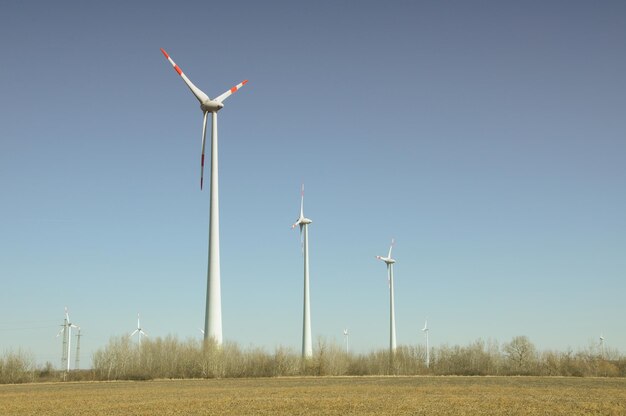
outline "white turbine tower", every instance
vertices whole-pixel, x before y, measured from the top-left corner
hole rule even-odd
[[[200,107],[203,113],[203,123],[201,153],[201,172],[200,185],[202,190],[207,117],[210,112],[212,121],[211,142],[211,169],[210,202],[209,241],[207,289],[204,336],[204,340],[214,339],[219,346],[223,342],[222,331],[221,298],[219,234],[219,203],[218,180],[218,151],[217,112],[224,107],[223,101],[249,81],[245,80],[212,100],[191,82],[170,57],[165,50],[161,48],[162,53],[171,64],[200,103]]]
[[[425,333],[426,341],[426,367],[429,368],[429,340],[428,333],[429,329],[427,325],[427,319],[425,322],[424,328],[421,330]]]
[[[66,369],[69,373],[70,369],[71,357],[71,332],[72,328],[80,328],[75,324],[71,323],[67,307],[65,307],[65,315],[64,322],[63,326],[57,335],[57,337],[63,334],[63,344],[66,349],[64,354],[62,358],[62,363],[66,363]]]
[[[349,335],[348,330],[347,328],[343,330],[344,338],[345,336],[346,348],[346,354],[350,353],[349,352]]]
[[[385,262],[387,266],[388,279],[388,283],[390,292],[390,352],[391,354],[395,353],[396,349],[396,340],[395,317],[394,292],[394,288],[393,265],[396,261],[391,257],[392,249],[394,245],[394,239],[392,239],[391,243],[387,257],[377,256],[376,258]]]
[[[137,317],[137,327],[129,336],[129,338],[131,338],[136,334],[138,334],[138,340],[139,346],[141,343],[141,337],[143,336],[147,336],[147,332],[146,334],[141,327],[140,322],[140,317],[138,312]]]
[[[308,225],[312,223],[312,221],[304,216],[303,211],[304,185],[303,183],[301,190],[301,208],[300,215],[296,222],[292,225],[292,229],[299,225],[300,229],[301,239],[303,246],[304,268],[304,296],[303,319],[302,353],[302,358],[312,358],[312,352],[311,328],[310,307],[309,282],[309,269],[308,246]]]

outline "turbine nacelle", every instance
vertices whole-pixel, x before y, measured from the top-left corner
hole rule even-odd
[[[304,217],[300,217],[292,226],[292,230],[293,229],[297,226],[303,227],[301,226],[307,225],[312,223],[312,220]]]
[[[395,259],[387,257],[377,256],[376,257],[376,258],[383,261],[388,265],[394,264],[396,261]]]
[[[312,223],[312,220],[304,217],[302,217],[298,220],[297,224],[302,225],[307,225]]]
[[[214,100],[209,100],[201,103],[200,107],[203,112],[216,112],[223,108],[224,104],[222,102],[218,102]]]

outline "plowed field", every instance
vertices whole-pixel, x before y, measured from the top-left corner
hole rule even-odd
[[[51,383],[0,386],[0,415],[125,415],[330,415],[616,415],[626,415],[626,379],[581,378],[496,377],[331,377],[325,378],[294,378],[195,380],[168,380],[133,382],[107,382]]]

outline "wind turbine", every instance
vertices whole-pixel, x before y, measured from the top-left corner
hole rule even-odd
[[[394,245],[394,239],[392,239],[391,243],[387,257],[377,256],[376,258],[385,262],[387,266],[388,279],[388,283],[390,291],[390,352],[391,354],[395,353],[396,349],[396,340],[395,317],[394,294],[393,265],[396,261],[391,257],[392,249]]]
[[[312,352],[311,328],[310,309],[309,280],[308,236],[308,226],[313,221],[305,217],[304,218],[303,210],[304,188],[304,184],[302,184],[301,193],[301,208],[300,215],[296,222],[292,226],[293,230],[296,226],[300,226],[301,241],[303,245],[304,269],[304,296],[303,319],[302,353],[302,358],[312,358]]]
[[[221,290],[220,271],[219,226],[219,203],[218,180],[218,145],[217,122],[217,112],[224,107],[223,101],[249,81],[245,80],[212,100],[191,82],[163,48],[161,52],[171,64],[200,103],[200,107],[203,113],[203,123],[201,153],[201,167],[200,188],[203,188],[203,176],[206,130],[208,113],[210,113],[212,121],[211,140],[211,168],[210,201],[209,242],[206,309],[205,318],[204,339],[214,338],[218,345],[222,344]]]
[[[429,329],[427,325],[427,319],[425,322],[424,328],[421,330],[425,333],[426,341],[426,367],[429,368],[429,342],[428,333]]]
[[[137,329],[134,330],[129,336],[129,338],[131,338],[136,334],[138,334],[138,340],[139,346],[141,343],[141,337],[143,336],[147,336],[147,335],[143,330],[140,325],[140,321],[139,312],[137,315]]]
[[[604,342],[605,338],[603,336],[601,332],[600,339],[599,337],[600,341],[601,358],[604,359]]]
[[[347,328],[343,330],[343,332],[346,342],[346,354],[350,353],[349,352],[349,335],[348,330]]]
[[[67,307],[65,307],[65,317],[63,326],[57,335],[57,337],[63,333],[64,338],[63,341],[63,345],[66,349],[64,354],[62,358],[62,362],[66,362],[66,369],[69,373],[70,369],[71,357],[71,332],[72,328],[79,328],[76,324],[71,323]]]

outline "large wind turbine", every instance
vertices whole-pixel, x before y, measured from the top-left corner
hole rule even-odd
[[[224,107],[223,101],[249,81],[245,80],[212,100],[191,82],[163,48],[162,53],[171,64],[200,103],[200,107],[203,113],[203,123],[201,153],[201,171],[200,186],[202,190],[207,117],[210,112],[212,121],[211,142],[211,168],[210,201],[209,242],[208,265],[208,276],[204,336],[205,340],[214,339],[218,345],[222,344],[221,290],[220,277],[219,223],[218,174],[218,145],[217,122],[217,112]]]
[[[65,315],[64,322],[63,326],[57,335],[57,337],[63,333],[64,339],[63,345],[67,347],[66,351],[62,360],[66,361],[67,365],[66,369],[69,373],[70,369],[71,357],[71,332],[72,328],[80,328],[75,324],[71,323],[67,307],[65,307]]]
[[[142,336],[147,336],[147,335],[143,330],[141,327],[140,322],[140,317],[138,312],[137,317],[137,327],[129,336],[129,338],[131,338],[136,334],[138,334],[138,341],[139,345],[141,344],[141,340]]]
[[[301,208],[300,215],[296,222],[292,225],[292,229],[299,225],[300,229],[301,239],[303,246],[304,268],[304,299],[303,322],[302,351],[302,358],[312,358],[312,352],[311,328],[310,309],[309,280],[308,236],[308,226],[313,221],[305,217],[304,218],[303,210],[304,188],[304,183],[301,189]]]
[[[426,367],[429,368],[429,340],[428,333],[429,329],[427,325],[427,319],[425,322],[424,328],[421,330],[425,333],[426,341]]]
[[[391,257],[392,249],[394,245],[394,239],[392,239],[391,243],[387,257],[377,256],[376,258],[385,262],[387,266],[388,280],[389,287],[390,291],[390,352],[391,354],[395,353],[396,349],[396,340],[395,317],[394,292],[393,265],[396,261]]]

